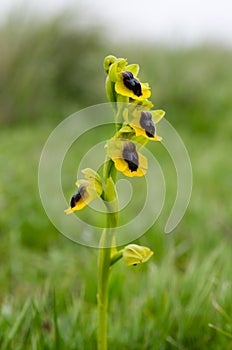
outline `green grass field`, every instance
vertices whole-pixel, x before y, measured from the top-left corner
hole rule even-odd
[[[189,152],[193,170],[193,191],[188,210],[178,227],[169,235],[164,235],[164,228],[174,197],[175,178],[172,167],[166,163],[167,157],[161,147],[152,148],[164,169],[168,192],[165,207],[157,223],[138,241],[154,250],[154,255],[149,263],[132,268],[126,267],[120,261],[113,269],[110,285],[109,326],[109,349],[146,350],[181,349],[196,350],[203,349],[222,350],[232,349],[232,231],[231,227],[232,207],[232,193],[230,151],[232,144],[231,134],[232,128],[231,115],[232,101],[229,93],[232,79],[230,65],[232,53],[227,49],[206,47],[184,50],[174,50],[146,48],[139,55],[131,48],[128,53],[124,46],[117,55],[127,56],[130,61],[141,63],[143,79],[149,80],[157,107],[167,110],[166,117],[180,134]],[[30,110],[31,96],[25,98],[28,87],[26,83],[22,86],[24,99],[19,120],[6,109],[2,107],[1,114],[6,110],[10,113],[3,120],[0,132],[1,166],[0,223],[1,242],[0,249],[0,350],[7,350],[75,350],[91,350],[96,348],[97,309],[96,304],[97,280],[97,249],[77,245],[61,235],[48,220],[40,201],[37,182],[38,164],[44,143],[56,124],[57,118],[45,120],[46,105],[54,101],[55,86],[51,87],[52,99],[36,109],[36,115],[44,114],[41,122],[22,113]],[[66,182],[67,198],[74,188],[73,178],[76,174],[70,174],[70,184]],[[104,72],[97,72],[99,61],[96,67],[100,93],[105,91],[100,85],[104,80]],[[78,161],[78,157],[72,156],[67,165],[67,172]],[[60,99],[56,105],[50,106],[49,116],[62,106]],[[20,81],[12,85],[19,100]],[[75,95],[68,108],[69,113],[75,105]],[[87,96],[77,103],[77,107],[86,103]],[[211,328],[209,324],[215,325],[226,333]],[[109,43],[106,54],[113,50]]]

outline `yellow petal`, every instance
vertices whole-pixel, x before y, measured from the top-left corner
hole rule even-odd
[[[114,161],[115,167],[117,170],[123,172],[124,174],[128,167],[128,164],[126,162],[122,157],[122,156],[119,158],[120,157],[114,158],[111,159]]]
[[[150,89],[148,85],[144,83],[141,83],[142,91],[142,96],[141,96],[138,98],[136,99],[141,100],[147,99],[151,96],[151,92]]]
[[[85,176],[85,177],[90,184],[94,187],[98,194],[99,195],[103,194],[102,193],[102,186],[101,179],[98,173],[93,170],[90,168],[85,168],[87,169],[83,169],[82,172]]]
[[[139,168],[140,168],[145,171],[147,170],[148,166],[147,158],[140,153],[138,151],[139,159]]]
[[[82,209],[88,204],[86,199],[85,201],[81,198],[76,205],[72,208],[70,207],[67,209],[65,211],[66,214],[70,214],[74,212],[75,211],[81,210]]]
[[[158,142],[162,141],[162,137],[157,135],[156,134],[153,140],[155,141],[159,141]]]
[[[125,68],[126,71],[130,71],[134,76],[134,77],[138,77],[137,76],[139,72],[139,65],[137,64],[129,64],[131,65],[127,65]]]
[[[136,125],[138,123],[132,122],[130,124],[133,128],[135,131],[136,136],[140,136],[141,135],[147,138],[147,137],[146,133],[144,129]]]
[[[146,110],[150,110],[154,106],[152,102],[146,99],[145,99],[141,101],[140,101],[130,98],[129,102],[132,104],[136,104],[138,107],[142,107],[148,109]]]
[[[150,140],[155,141],[161,141],[162,139],[162,137],[161,137],[156,134],[152,137],[150,137],[146,134],[146,130],[140,127],[135,126],[135,124],[131,123],[131,125],[135,131],[136,136],[140,136],[140,135]]]
[[[63,211],[67,214],[72,214],[73,212],[72,208],[70,207],[67,209]]]
[[[129,177],[141,177],[145,175],[146,174],[146,170],[144,170],[140,168],[139,168],[135,171],[132,172],[129,168],[128,165],[127,167],[123,172],[123,174]]]
[[[141,101],[150,97],[151,93],[150,88],[146,85],[148,84],[141,83],[142,95],[138,97],[139,96],[135,95],[133,91],[127,88],[124,84],[122,79],[115,83],[115,89],[117,93],[121,95],[126,96],[135,100]]]
[[[115,85],[115,89],[118,94],[129,97],[135,99],[139,98],[134,94],[132,90],[130,90],[124,85],[122,80],[118,81],[117,81]]]
[[[156,124],[164,117],[165,113],[165,111],[161,110],[154,110],[149,112],[152,114],[152,118],[153,120]]]

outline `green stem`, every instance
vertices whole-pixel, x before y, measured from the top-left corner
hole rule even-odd
[[[111,213],[107,213],[107,228],[103,231],[100,243],[99,259],[98,266],[98,350],[107,350],[107,321],[108,299],[108,289],[110,272],[111,256],[111,248],[113,240],[115,223],[116,218],[115,214]]]
[[[114,183],[116,183],[117,173],[117,171],[114,165],[114,163],[111,159],[106,156],[103,173],[104,175],[104,182],[106,183],[108,178],[111,177],[113,179]],[[104,193],[102,197],[104,201]]]
[[[110,264],[111,266],[113,265],[123,257],[123,250],[119,250],[121,251],[117,251],[112,257],[111,255],[111,260]]]
[[[103,232],[101,237],[99,249],[98,272],[98,350],[107,350],[107,322],[108,300],[108,289],[111,264],[112,264],[111,257],[111,252],[114,241],[114,232],[118,222],[117,196],[114,185],[116,183],[117,171],[112,160],[107,157],[106,158],[105,164],[103,172],[103,176],[105,184],[105,190],[102,195],[102,198],[105,202],[107,209],[107,225]],[[117,95],[115,91],[115,83],[111,81],[107,75],[106,82],[106,91],[108,99],[112,103],[115,114],[115,122],[116,132],[120,129],[122,122],[122,107],[118,108],[117,99]]]

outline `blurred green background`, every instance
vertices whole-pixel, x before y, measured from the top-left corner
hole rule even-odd
[[[18,13],[14,13],[1,25],[0,32],[1,53],[0,58],[0,150],[1,181],[0,204],[1,211],[0,222],[1,245],[0,250],[0,349],[96,349],[96,316],[97,250],[77,245],[64,237],[52,226],[43,209],[39,196],[37,182],[38,163],[43,146],[50,133],[59,122],[79,109],[106,101],[104,86],[105,75],[102,66],[103,59],[108,54],[125,57],[132,63],[139,63],[141,68],[141,80],[148,81],[152,89],[152,100],[157,108],[163,108],[166,112],[166,117],[180,134],[189,152],[193,169],[193,193],[188,210],[182,221],[171,235],[165,235],[163,231],[175,194],[172,190],[175,184],[174,172],[162,147],[150,147],[163,167],[169,191],[165,209],[159,220],[139,242],[152,248],[155,252],[154,257],[148,264],[130,269],[125,267],[121,262],[115,266],[111,279],[110,292],[109,339],[110,349],[230,349],[232,329],[231,277],[232,269],[232,232],[231,228],[232,206],[231,198],[232,192],[230,150],[232,146],[231,92],[232,72],[231,68],[232,50],[222,46],[204,45],[186,48],[169,48],[164,46],[143,44],[141,49],[125,42],[120,45],[106,39],[103,28],[95,26],[86,30],[81,27],[68,25],[65,16],[58,16],[48,20],[37,18],[26,19]],[[70,174],[69,192],[73,192],[75,174]],[[208,327],[210,323],[222,329],[227,335]],[[69,163],[78,162],[78,154]],[[217,308],[217,301],[223,309]]]

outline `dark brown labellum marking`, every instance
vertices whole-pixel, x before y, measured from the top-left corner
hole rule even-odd
[[[138,154],[136,150],[135,144],[133,142],[129,142],[124,144],[122,155],[124,160],[126,161],[131,172],[136,171],[137,171],[139,163],[139,159]]]
[[[84,198],[85,194],[85,185],[83,184],[81,185],[80,185],[77,193],[72,196],[70,203],[71,208],[75,207],[77,203],[78,203],[81,198]]]
[[[139,97],[140,96],[142,95],[142,90],[140,82],[135,78],[134,77],[132,73],[128,71],[125,71],[122,73],[123,77],[123,82],[126,87],[130,90],[132,90],[135,95]]]
[[[155,125],[153,120],[152,119],[152,114],[150,112],[146,112],[142,111],[141,113],[140,122],[141,127],[145,130],[147,136],[153,138],[155,134]]]

